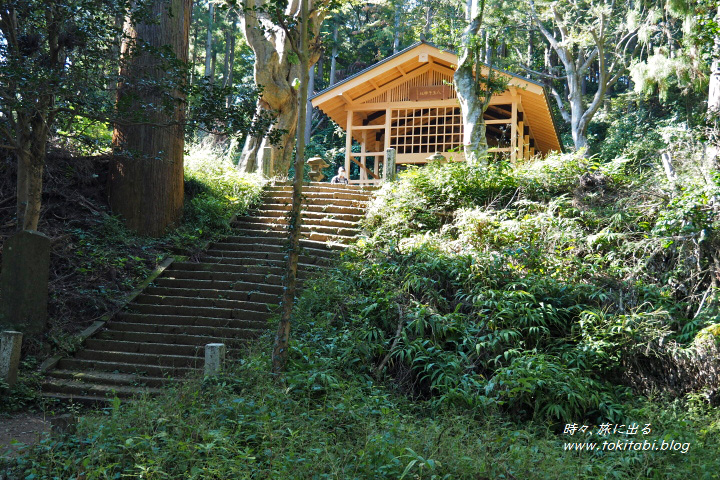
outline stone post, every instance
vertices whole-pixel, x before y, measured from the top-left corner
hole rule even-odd
[[[4,245],[2,267],[0,274],[0,328],[4,328],[21,331],[27,335],[37,335],[43,333],[46,327],[47,315],[49,268],[51,243],[48,237],[36,231],[22,231],[7,239]]]
[[[396,178],[396,151],[393,147],[386,150],[385,178],[386,181],[394,181]]]
[[[273,166],[272,147],[268,146],[262,146],[261,149],[262,149],[260,157],[261,157],[261,167],[264,178],[271,178],[273,175]]]
[[[0,333],[0,379],[11,387],[16,383],[17,379],[20,360],[21,355],[22,333],[14,331],[4,331]]]
[[[218,375],[222,369],[225,360],[226,348],[225,344],[219,343],[212,343],[205,346],[205,361],[204,372],[205,376],[211,376]]]

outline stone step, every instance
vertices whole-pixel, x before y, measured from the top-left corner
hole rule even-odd
[[[313,197],[303,204],[303,209],[313,211],[318,211],[312,207],[318,207],[322,212],[323,208],[338,207],[350,207],[355,208],[357,212],[364,210],[370,201],[366,201],[354,199],[339,199],[320,197]],[[291,198],[280,195],[269,195],[264,197],[262,201],[264,205],[289,206],[291,205]]]
[[[217,338],[240,339],[244,339],[255,338],[267,330],[267,324],[260,328],[256,326],[262,322],[256,321],[249,321],[244,329],[234,326],[186,325],[145,323],[135,322],[113,322],[113,324],[108,326],[108,331],[118,331],[142,333],[155,333],[167,335],[182,335],[205,336]]]
[[[53,378],[86,382],[108,385],[122,385],[142,387],[142,386],[153,387],[161,387],[167,385],[179,383],[178,379],[167,377],[151,377],[132,374],[105,372],[70,370],[57,369],[49,372],[47,376]]]
[[[275,253],[249,252],[256,255],[248,256],[248,252],[229,251],[225,252],[221,250],[209,250],[199,258],[200,263],[211,263],[241,265],[271,265],[284,267],[287,261],[287,257],[285,253]],[[327,257],[310,256],[301,254],[298,261],[303,264],[322,267],[329,266],[331,262]]]
[[[63,404],[80,405],[91,408],[96,408],[105,407],[110,404],[111,398],[102,396],[80,395],[67,394],[54,391],[48,388],[49,391],[45,392],[40,392],[40,396],[48,401],[52,401],[59,402]]]
[[[301,229],[316,229],[316,227],[324,227],[343,228],[360,229],[358,222],[349,221],[337,219],[323,218],[315,218],[313,217],[307,218],[303,216]],[[287,227],[287,219],[282,216],[272,216],[257,212],[257,214],[249,215],[241,218],[236,221],[237,225],[241,226],[244,222],[282,225],[283,227]]]
[[[168,273],[171,275],[176,271],[218,272],[237,274],[240,278],[246,274],[260,274],[281,276],[285,274],[285,267],[284,262],[268,260],[266,265],[236,265],[228,263],[212,263],[190,262],[175,262]],[[306,278],[308,273],[316,271],[323,267],[300,263],[298,265],[298,276],[301,278]]]
[[[207,253],[217,256],[215,252],[219,250],[241,254],[249,251],[270,252],[286,253],[287,247],[284,242],[262,243],[261,242],[270,240],[255,236],[241,235],[230,235],[224,242],[211,245]],[[344,245],[334,249],[325,244],[306,240],[301,240],[301,254],[314,257],[335,258],[336,253],[332,250],[347,248]],[[283,241],[285,237],[283,234]]]
[[[271,313],[277,308],[265,303],[219,298],[191,297],[177,296],[166,296],[146,294],[142,294],[135,299],[137,305],[171,306],[184,307],[206,307],[222,309],[230,309],[234,311],[241,310],[264,313]]]
[[[187,356],[192,356],[196,357],[204,355],[204,345],[185,345],[174,343],[165,343],[126,341],[112,339],[90,338],[85,341],[85,347],[90,350],[149,354],[164,355]]]
[[[259,283],[265,283],[269,285],[276,285],[278,286],[282,284],[282,277],[278,275],[262,274],[253,274],[249,273],[241,274],[227,272],[209,271],[185,270],[174,270],[170,271],[166,271],[167,278],[174,279],[185,279],[215,281],[226,281],[238,283],[242,282]]]
[[[196,368],[202,368],[204,364],[204,359],[194,356],[138,353],[84,349],[76,353],[75,358],[84,360],[88,360],[110,362],[114,362],[147,366],[154,366]]]
[[[315,232],[304,232],[300,241],[301,248],[307,246],[314,248],[345,249],[347,244],[355,240],[355,237],[336,236],[324,234],[319,234]],[[263,229],[238,229],[238,233],[245,237],[255,238],[254,242],[266,242],[273,241],[282,246],[287,240],[287,232],[280,230],[273,230],[265,228]],[[335,237],[340,238],[337,241]]]
[[[305,221],[336,220],[350,222],[354,224],[358,224],[364,219],[364,215],[358,213],[354,214],[350,213],[330,213],[319,209],[310,211],[303,209],[303,218]],[[254,217],[257,216],[263,216],[275,218],[281,218],[287,221],[287,213],[290,209],[275,209],[270,205],[262,205],[248,213],[248,216]]]
[[[125,311],[118,313],[94,336],[86,340],[85,347],[72,358],[61,359],[43,382],[43,396],[91,404],[106,403],[109,395],[127,398],[143,393],[160,394],[162,386],[176,382],[177,378],[202,372],[204,347],[209,343],[224,343],[234,350],[268,331],[270,319],[282,293],[282,276],[285,272],[288,234],[285,224],[291,201],[291,184],[277,184],[266,188],[263,202],[247,216],[233,221],[234,234],[213,244],[199,256],[200,261],[176,261],[148,286]],[[315,182],[306,186],[298,288],[302,288],[303,281],[326,267],[361,234],[360,226],[375,189]]]
[[[364,207],[342,206],[334,204],[322,205],[317,205],[311,204],[309,205],[303,205],[302,212],[316,214],[339,215],[349,215],[353,217],[357,217],[364,218],[366,209]],[[291,205],[289,203],[273,201],[270,199],[266,202],[257,207],[255,211],[279,211],[285,214],[291,209]]]
[[[201,327],[220,327],[243,330],[252,329],[266,329],[268,324],[266,320],[251,320],[239,318],[231,318],[209,317],[186,315],[162,315],[143,313],[135,313],[123,312],[117,315],[118,322],[107,324],[109,328],[126,323],[137,323],[154,324],[162,326],[173,325],[177,326],[186,325]],[[124,326],[120,329],[126,329]]]
[[[67,379],[47,378],[42,384],[42,390],[46,392],[50,391],[78,397],[109,397],[128,398],[139,395],[148,394],[158,394],[163,391],[161,388],[153,387],[121,385],[110,385]]]
[[[132,331],[102,330],[96,337],[101,339],[140,342],[153,343],[173,342],[184,345],[189,345],[204,346],[210,343],[224,343],[229,347],[236,347],[247,343],[247,339],[224,338],[219,336],[191,335],[178,333],[170,335],[162,333],[152,333]],[[176,324],[179,317],[172,317]]]
[[[244,292],[255,292],[282,295],[282,285],[271,285],[262,282],[258,283],[239,281],[211,280],[170,278],[159,277],[150,285],[165,288],[174,288],[204,290],[224,290]]]
[[[192,297],[212,299],[225,299],[269,304],[273,304],[278,302],[280,292],[274,293],[266,293],[258,291],[237,291],[231,288],[221,289],[175,288],[153,286],[149,286],[145,291],[146,294],[154,296],[177,297]]]
[[[326,182],[313,182],[310,184],[303,184],[303,192],[339,192],[343,193],[347,192],[358,193],[364,193],[370,195],[374,195],[377,189],[376,187],[366,187],[355,185],[333,184]],[[265,187],[265,191],[274,191],[293,192],[293,185],[277,184]]]
[[[304,238],[309,239],[313,239],[313,235],[325,235],[329,237],[356,237],[360,232],[360,228],[356,227],[347,227],[341,228],[329,226],[313,225],[302,225],[301,232]],[[235,227],[245,231],[252,230],[286,232],[287,225],[269,222],[265,223],[260,219],[252,217],[245,217],[233,223]]]
[[[199,306],[144,304],[134,304],[129,307],[132,313],[149,314],[153,315],[190,316],[232,319],[251,321],[257,322],[267,320],[272,314],[266,311],[264,312],[232,308],[220,308],[205,306]]]
[[[316,203],[319,201],[342,200],[352,200],[366,203],[372,199],[372,194],[362,192],[333,190],[329,189],[315,189],[303,192],[304,199],[303,203]],[[280,198],[292,203],[292,190],[275,190],[269,189],[264,192],[263,198]]]
[[[145,365],[130,363],[85,359],[76,357],[74,358],[64,358],[59,361],[58,368],[66,370],[98,371],[103,372],[110,372],[127,373],[152,376],[156,377],[171,376],[175,377],[180,376],[186,376],[194,372],[199,372],[199,369],[178,366],[172,367],[157,365]]]

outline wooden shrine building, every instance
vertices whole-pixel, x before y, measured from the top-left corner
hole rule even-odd
[[[359,166],[359,176],[350,179],[350,183],[375,183],[383,180],[387,149],[395,149],[397,164],[424,164],[429,156],[438,153],[455,160],[465,159],[462,151],[463,127],[459,103],[452,82],[458,59],[456,55],[426,43],[418,43],[316,94],[311,100],[313,106],[319,108],[347,132],[345,168],[350,173],[351,162]],[[505,76],[509,81],[506,91],[493,97],[485,114],[488,143],[492,151],[505,156],[512,161],[561,150],[561,143],[551,112],[546,92],[540,83],[496,69],[497,74]]]

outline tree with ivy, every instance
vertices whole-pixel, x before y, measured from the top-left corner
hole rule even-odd
[[[295,136],[299,109],[297,85],[301,74],[298,55],[301,25],[300,18],[300,1],[245,0],[239,3],[241,24],[246,39],[255,54],[254,79],[257,86],[263,90],[255,111],[259,117],[269,111],[277,113],[277,123],[271,128],[279,135],[277,141],[273,142],[269,131],[262,135],[248,135],[238,166],[241,170],[250,172],[264,169],[265,162],[271,162],[273,174],[288,174],[295,145]],[[319,30],[331,4],[330,0],[315,0],[308,5],[308,33],[310,40],[310,67],[316,62],[320,55]]]

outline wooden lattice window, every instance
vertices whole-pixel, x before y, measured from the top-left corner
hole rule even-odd
[[[459,107],[435,107],[437,108],[414,109],[392,109],[390,146],[396,149],[399,154],[446,152],[459,147],[462,143],[463,129],[461,112]]]

